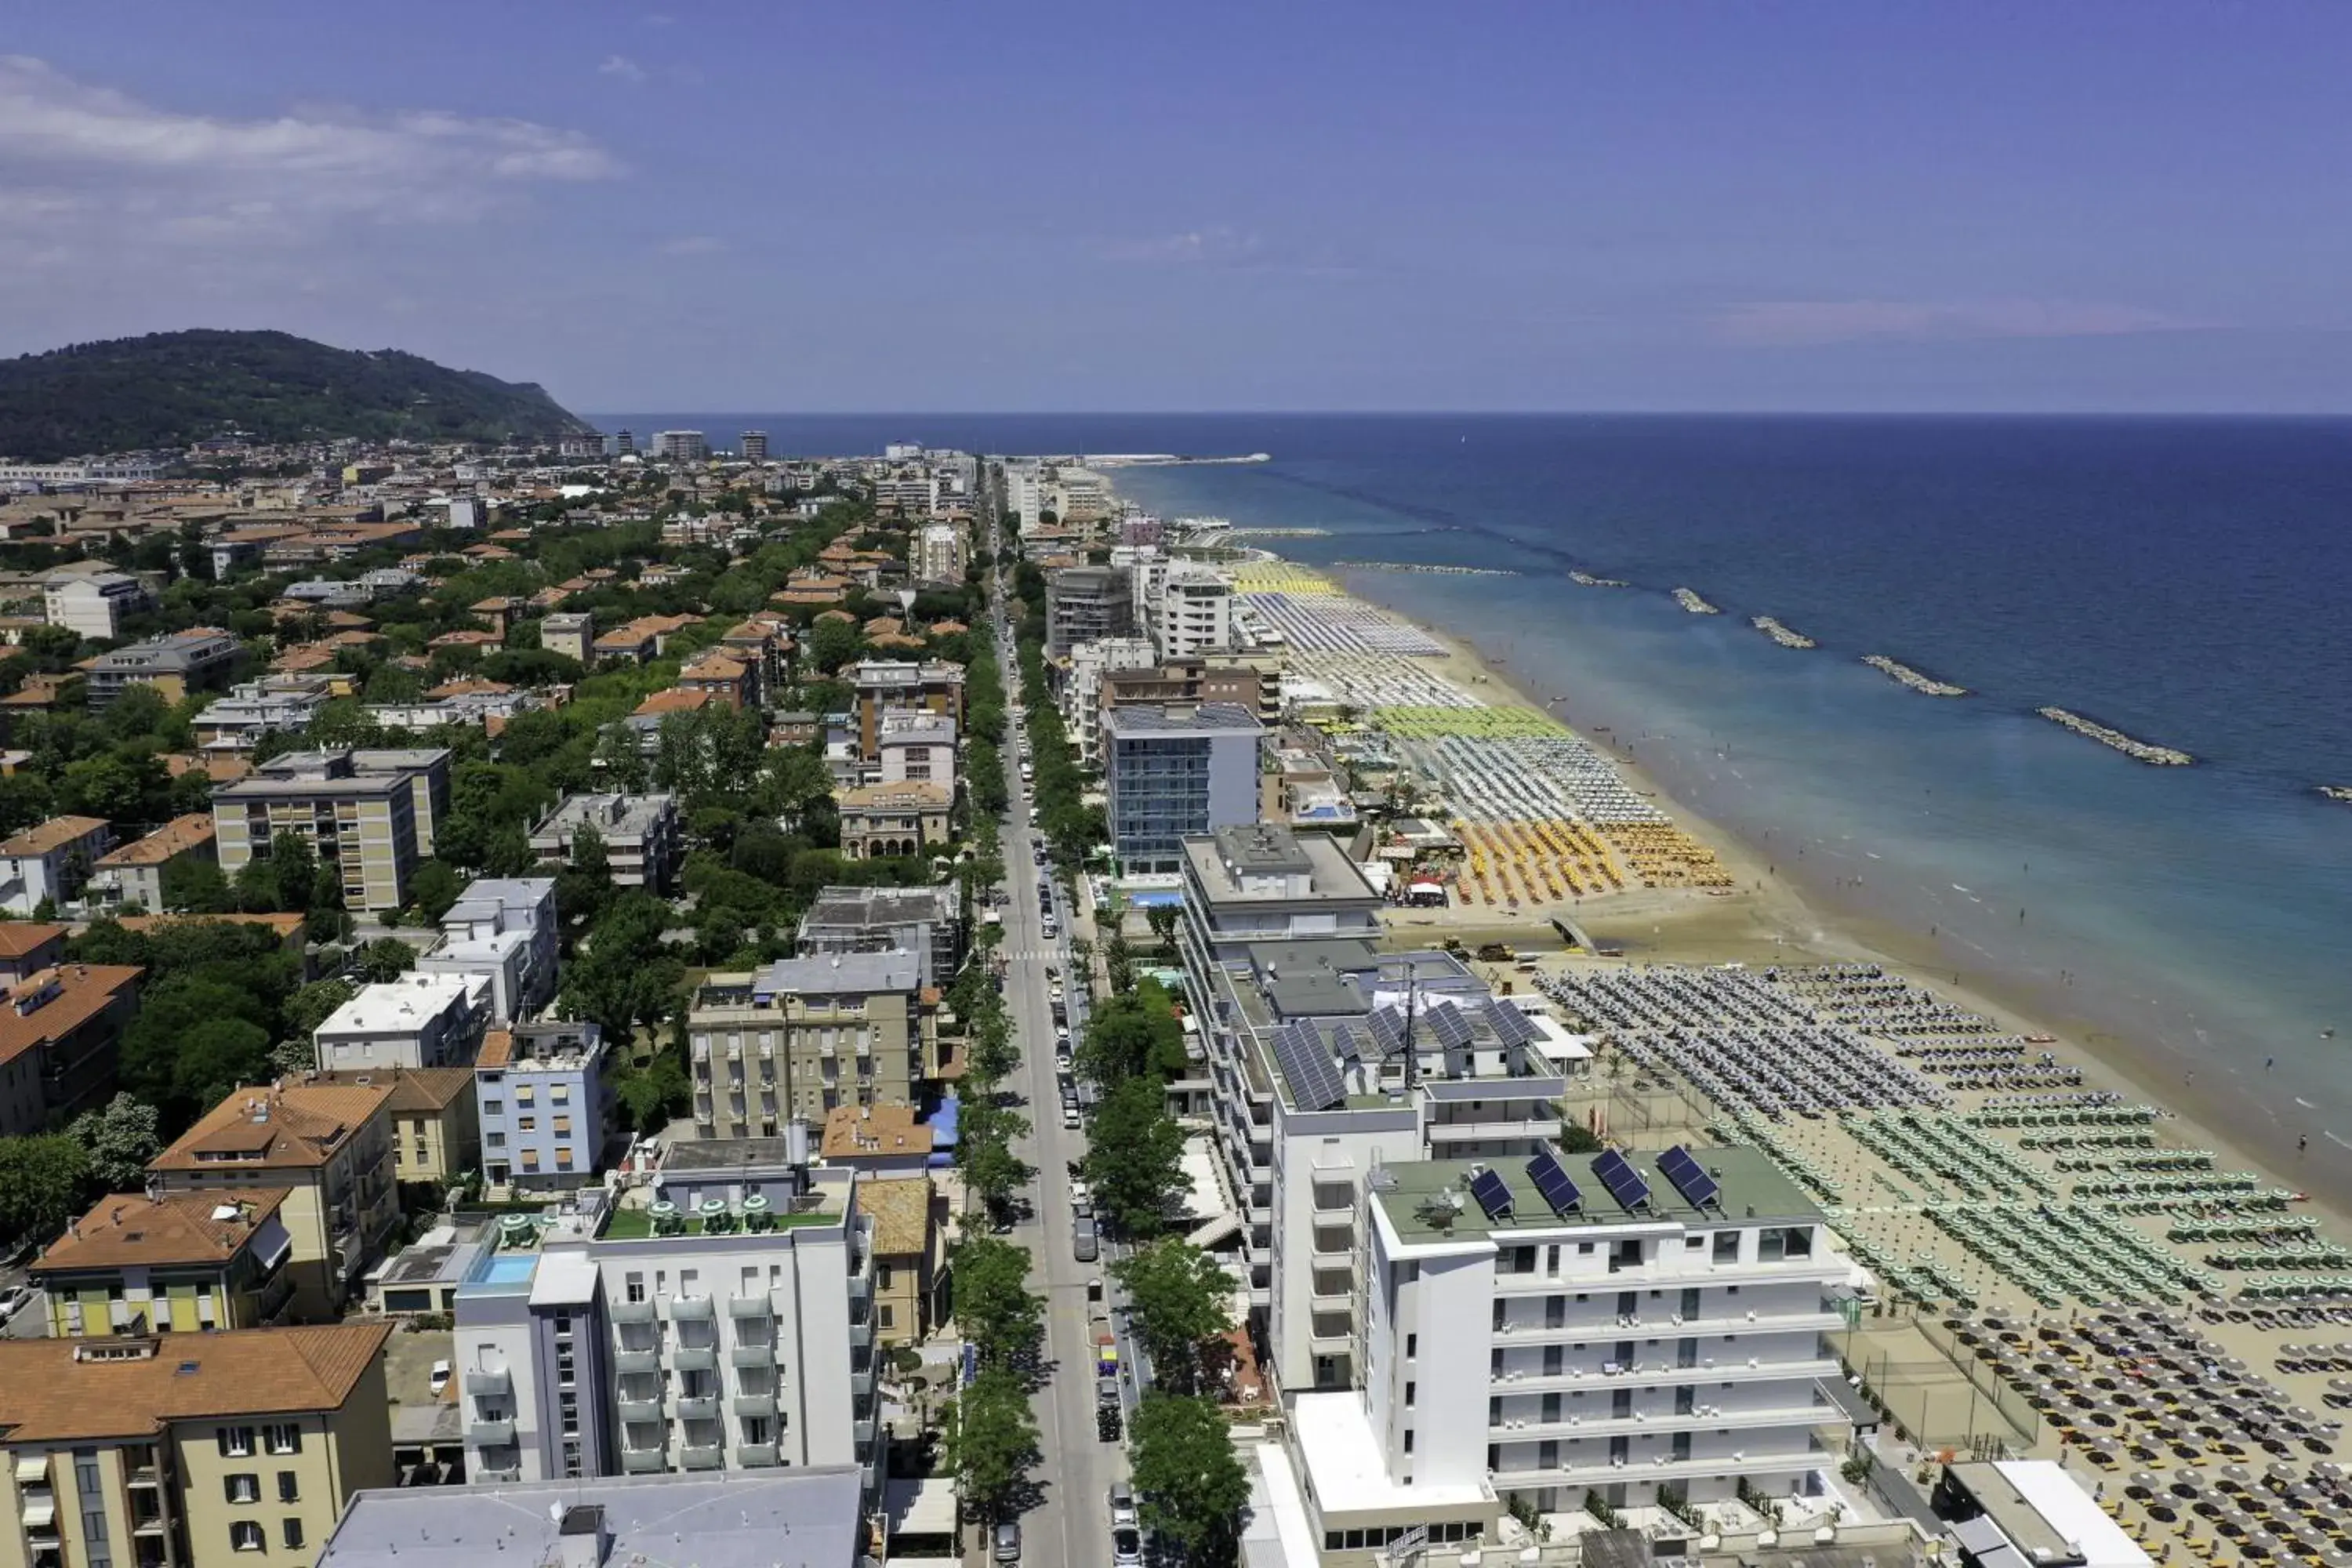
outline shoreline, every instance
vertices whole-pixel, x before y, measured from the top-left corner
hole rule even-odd
[[[1738,889],[1730,899],[1713,899],[1677,889],[1607,894],[1572,904],[1580,923],[1628,953],[1622,963],[1750,963],[1864,961],[1876,963],[2020,1035],[2052,1035],[2051,1051],[2084,1072],[2084,1089],[2109,1089],[2161,1110],[2166,1142],[2211,1149],[2221,1166],[2256,1171],[2274,1184],[2303,1193],[2333,1229],[2352,1228],[2352,1150],[2314,1127],[2309,1150],[2298,1154],[2282,1118],[2231,1084],[2234,1064],[2200,1060],[2136,1032],[2128,1020],[2098,1005],[2103,987],[2063,990],[2013,971],[1988,954],[1959,958],[1809,874],[1780,871],[1763,847],[1699,811],[1633,756],[1616,735],[1563,716],[1561,706],[1525,691],[1507,660],[1468,637],[1424,623],[1376,594],[1352,572],[1328,569],[1347,591],[1414,626],[1450,651],[1437,665],[1472,672],[1489,700],[1517,703],[1556,720],[1610,758],[1631,787],[1648,795],[1684,829],[1718,855]],[[1539,911],[1494,912],[1496,931],[1541,927]]]

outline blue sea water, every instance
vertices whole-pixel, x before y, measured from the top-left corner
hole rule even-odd
[[[2352,776],[2352,430],[2344,421],[1237,416],[800,417],[707,415],[611,416],[606,427],[767,428],[775,452],[875,451],[891,438],[998,452],[1272,453],[1269,464],[1125,469],[1122,492],[1165,513],[1215,512],[1245,526],[1328,529],[1328,536],[1273,542],[1302,563],[1376,560],[1503,568],[1506,578],[1352,573],[1357,591],[1473,641],[1582,728],[1606,727],[1671,794],[1730,829],[1826,902],[1864,909],[1973,979],[1995,974],[2053,1013],[2131,1045],[2147,1082],[2238,1088],[2224,1130],[2259,1148],[2307,1133],[2331,1174],[2352,1174],[2352,809],[2313,792]],[[2149,768],[2032,715],[2052,702],[2199,757],[2188,770]],[[1857,661],[1885,652],[1977,693],[1948,701],[1911,694]],[[1811,653],[1780,649],[1747,624],[1751,614],[1771,614],[1822,645]],[[1727,613],[1693,617],[1665,595],[1690,585]],[[1632,582],[1622,592],[1570,585],[1572,568]]]

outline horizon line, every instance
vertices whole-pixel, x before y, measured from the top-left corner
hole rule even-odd
[[[1705,409],[1498,408],[1495,409],[1199,408],[1077,410],[1070,409],[960,410],[919,409],[771,410],[747,409],[647,409],[575,411],[577,417],[593,420],[628,417],[699,418],[751,416],[771,419],[1070,418],[1098,419],[1207,418],[1497,418],[1719,419],[1997,420],[2008,419],[2112,421],[2225,420],[2230,421],[2352,421],[2352,408],[2315,411],[1984,409]]]

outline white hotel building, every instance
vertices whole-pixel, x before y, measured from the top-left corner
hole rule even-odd
[[[1841,1375],[1826,1335],[1844,1324],[1833,1295],[1849,1272],[1816,1207],[1759,1150],[1703,1147],[1696,1156],[1720,1195],[1702,1207],[1645,1152],[1629,1158],[1638,1186],[1612,1188],[1591,1155],[1417,1163],[1376,1172],[1362,1207],[1360,1386],[1349,1392],[1304,1394],[1292,1403],[1293,1449],[1328,1552],[1400,1522],[1491,1530],[1515,1498],[1551,1513],[1579,1510],[1591,1492],[1614,1507],[1729,1500],[1745,1481],[1768,1495],[1813,1494],[1836,1454],[1822,1435],[1848,1419],[1825,1385]],[[1568,1178],[1551,1180],[1557,1205],[1538,1185],[1545,1159]]]

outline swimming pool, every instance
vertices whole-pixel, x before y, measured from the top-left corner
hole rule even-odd
[[[482,1281],[488,1284],[525,1284],[532,1279],[539,1256],[532,1253],[502,1253],[492,1257]]]

